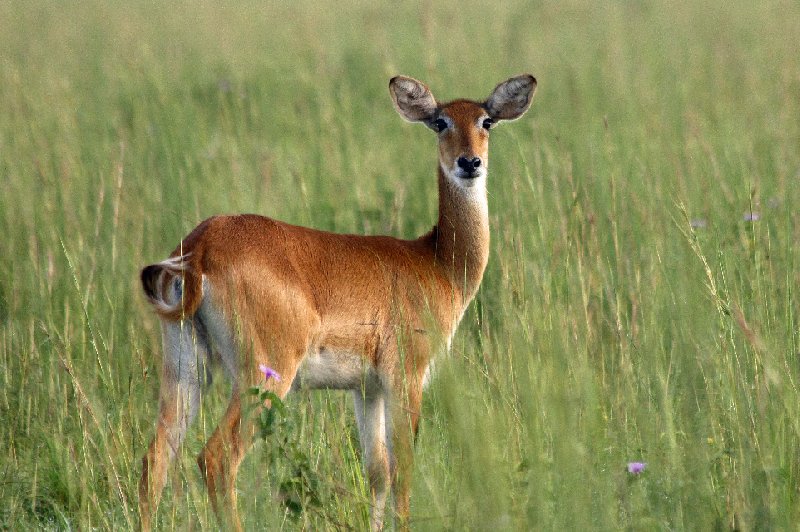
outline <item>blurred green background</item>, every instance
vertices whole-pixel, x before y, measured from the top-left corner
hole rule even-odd
[[[436,2],[236,2],[51,2],[0,1],[0,529],[134,529],[140,461],[154,428],[160,360],[159,325],[139,292],[138,269],[162,258],[204,217],[223,212],[254,212],[321,229],[412,238],[430,229],[436,218],[435,139],[425,128],[404,123],[392,109],[386,84],[397,73],[423,79],[439,99],[486,97],[498,81],[528,71],[540,81],[532,109],[522,120],[493,131],[489,180],[492,250],[483,285],[426,395],[412,490],[412,527],[421,530],[792,529],[800,519],[800,370],[798,272],[800,149],[800,4],[794,1]],[[237,488],[247,529],[362,529],[368,526],[369,503],[348,394],[327,392],[295,395],[288,402],[296,428],[289,437],[299,456],[278,456],[260,443],[246,460]],[[162,500],[157,522],[165,529],[216,529],[194,458],[219,416],[229,389],[220,377],[207,392],[206,405]],[[301,466],[314,474],[296,512],[286,506],[283,488]],[[626,464],[646,461],[644,473],[628,474]]]

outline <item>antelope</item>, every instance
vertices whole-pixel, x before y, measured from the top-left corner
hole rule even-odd
[[[149,530],[166,478],[166,473],[199,409],[206,364],[221,363],[233,385],[227,410],[197,459],[213,510],[222,524],[241,531],[234,488],[238,469],[255,436],[254,425],[243,420],[243,393],[253,384],[264,381],[258,366],[269,366],[282,377],[266,383],[279,398],[296,389],[351,389],[363,460],[371,498],[370,525],[372,530],[382,530],[387,499],[393,493],[395,518],[402,529],[408,526],[413,447],[419,425],[421,400],[433,355],[449,348],[454,331],[478,288],[488,261],[490,232],[486,188],[489,132],[498,122],[520,118],[529,108],[536,86],[535,77],[523,74],[500,83],[483,103],[462,98],[440,105],[423,82],[399,75],[388,82],[394,107],[404,120],[423,123],[437,134],[439,213],[434,229],[415,240],[330,233],[251,214],[215,216],[200,223],[165,260],[141,270],[142,289],[161,321],[163,354],[156,432],[144,457],[139,492],[142,530]]]

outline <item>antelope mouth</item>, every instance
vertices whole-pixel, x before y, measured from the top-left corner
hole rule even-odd
[[[482,176],[482,171],[478,170],[474,170],[470,171],[459,170],[456,174],[460,179],[472,180]]]
[[[486,169],[482,167],[470,170],[465,170],[461,168],[456,168],[453,173],[456,178],[467,186],[471,186],[475,183],[478,178],[485,177],[486,173]]]

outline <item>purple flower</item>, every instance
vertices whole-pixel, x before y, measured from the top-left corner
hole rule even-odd
[[[266,380],[273,378],[276,382],[281,380],[279,373],[264,364],[260,364],[259,369],[264,375]]]
[[[642,473],[646,467],[646,463],[640,462],[631,462],[627,464],[627,471],[631,474],[637,475]]]
[[[759,220],[761,215],[757,212],[747,212],[749,213],[745,213],[743,217],[744,221],[749,222],[754,222]]]

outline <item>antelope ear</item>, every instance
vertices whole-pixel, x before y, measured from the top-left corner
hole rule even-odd
[[[402,76],[396,76],[390,80],[389,87],[391,97],[395,107],[399,114],[406,120],[412,122],[430,122],[435,117],[437,109],[437,104],[431,92],[425,84],[413,78]]]
[[[497,86],[487,100],[484,105],[491,118],[498,120],[514,120],[522,116],[529,109],[537,84],[536,79],[531,75],[527,74],[508,79]]]

